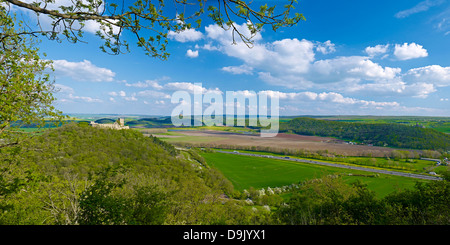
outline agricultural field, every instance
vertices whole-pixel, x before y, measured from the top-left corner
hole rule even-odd
[[[376,192],[379,197],[383,197],[397,189],[412,188],[417,181],[425,181],[406,177],[394,176],[382,174],[377,175],[363,171],[352,170],[295,162],[283,160],[237,155],[232,154],[203,152],[201,154],[205,159],[207,163],[221,171],[233,184],[236,189],[242,191],[251,188],[260,188],[288,186],[292,184],[313,179],[320,178],[325,175],[342,175],[345,182],[350,183],[360,180],[364,183],[368,185],[368,188]]]
[[[233,147],[270,147],[280,151],[285,150],[303,150],[315,152],[316,151],[326,151],[346,156],[365,156],[369,155],[379,157],[384,157],[395,149],[389,148],[364,145],[351,145],[333,138],[288,134],[280,133],[275,137],[269,137],[265,138],[261,137],[257,134],[232,132],[221,130],[197,130],[182,130],[172,131],[168,130],[168,132],[175,132],[179,134],[171,137],[166,137],[158,133],[154,135],[168,142],[176,144],[189,143],[194,146],[201,147],[206,147],[226,148],[222,146]],[[208,138],[211,144],[202,144],[202,140]]]

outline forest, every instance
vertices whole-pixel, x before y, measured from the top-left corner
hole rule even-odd
[[[333,137],[338,139],[356,143],[369,144],[376,146],[384,146],[397,148],[401,148],[425,150],[435,150],[443,152],[450,150],[450,135],[429,128],[425,128],[418,126],[412,126],[390,123],[373,123],[351,122],[344,122],[306,118],[296,118],[280,124],[280,132],[285,132],[306,135],[310,135],[326,137]]]
[[[419,183],[413,189],[397,191],[383,198],[377,198],[374,192],[369,190],[361,183],[346,184],[337,176],[327,176],[298,183],[300,187],[287,195],[272,193],[262,195],[255,190],[240,192],[217,170],[213,168],[193,149],[182,151],[156,138],[143,136],[140,132],[132,130],[117,130],[93,128],[81,123],[70,123],[24,139],[20,144],[0,148],[1,159],[0,186],[0,224],[7,225],[187,225],[191,224],[214,225],[262,225],[317,224],[321,225],[354,224],[450,224],[450,211],[448,207],[450,195],[449,174],[443,174],[445,180]]]

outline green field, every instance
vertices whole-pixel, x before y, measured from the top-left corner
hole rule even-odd
[[[432,171],[439,172],[438,169],[444,169],[446,166],[436,166],[435,162],[426,160],[416,159],[389,159],[389,160],[384,157],[355,157],[351,156],[343,157],[324,157],[318,156],[315,158],[309,158],[293,156],[289,156],[293,158],[309,160],[319,160],[323,162],[335,163],[347,165],[369,167],[390,170],[421,174],[426,174],[426,172]],[[279,156],[284,157],[284,155],[275,153],[267,152],[249,151],[243,150],[239,150],[239,152],[244,153],[260,154],[265,155]],[[217,149],[223,151],[234,151],[227,149]]]
[[[379,175],[379,177],[374,177],[354,176],[356,174],[365,175],[372,175],[371,173],[360,171],[336,168],[296,162],[265,158],[219,153],[201,153],[209,165],[218,169],[231,181],[236,189],[241,191],[252,187],[256,189],[270,187],[280,187],[307,180],[319,178],[325,175],[342,173],[346,174],[350,173],[355,174],[352,176],[344,175],[344,179],[348,184],[359,180],[368,185],[368,188],[376,192],[380,198],[398,189],[409,188],[414,186],[416,179],[404,177],[387,175]]]

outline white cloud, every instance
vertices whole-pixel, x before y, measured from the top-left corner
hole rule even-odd
[[[137,101],[138,99],[134,96],[136,95],[133,95],[129,97],[124,97],[125,100],[130,101]]]
[[[392,79],[399,73],[402,72],[400,68],[383,67],[378,64],[371,61],[368,57],[360,56],[348,56],[344,57],[340,57],[332,59],[320,60],[314,63],[312,68],[313,76],[317,76],[318,75],[322,77],[325,76],[323,79],[326,81],[330,81],[329,77],[336,77],[334,81],[339,80],[349,79],[356,80],[369,80]]]
[[[137,93],[137,96],[147,97],[150,98],[158,98],[169,99],[172,97],[169,94],[162,92],[151,90],[145,90]]]
[[[127,96],[127,93],[124,91],[115,92],[113,91],[114,92],[109,92],[108,95],[112,96],[111,98],[110,96],[110,101],[111,101],[115,102],[116,101],[113,97],[120,97],[127,101],[137,101],[138,99],[137,100],[136,95],[138,94],[134,93],[130,96]]]
[[[199,54],[198,50],[192,51],[194,50],[188,49],[186,53],[186,56],[190,58],[196,58],[200,55]]]
[[[25,13],[34,20],[34,19],[38,19],[40,25],[44,30],[48,30],[52,29],[52,24],[55,20],[46,15],[41,14],[36,17],[36,13],[30,10],[23,8],[15,7],[10,9],[14,11],[20,11]],[[83,31],[93,34],[97,34],[97,31],[108,32],[110,28],[105,26],[106,30],[102,30],[100,22],[93,20],[88,20],[83,22],[84,24]],[[61,11],[60,6],[66,7],[66,8],[74,6],[74,1],[70,0],[59,0],[51,2],[47,0],[46,4],[45,9],[51,10]],[[96,0],[92,1],[82,0],[82,4],[93,6],[93,5],[98,6],[97,13],[101,14],[105,10],[105,6],[104,1],[100,0]],[[119,21],[117,20],[110,19],[100,21],[104,24],[110,23],[114,34],[119,34],[120,28],[113,24]],[[78,21],[74,21],[72,27],[74,30],[82,27]],[[58,21],[56,30],[61,29],[65,29],[65,25],[61,22]],[[82,12],[88,12],[92,13],[93,11],[86,8],[80,8],[75,11]],[[23,2],[28,3],[34,3],[40,1],[32,0],[23,0]],[[43,5],[40,6],[43,7]]]
[[[428,83],[433,84],[438,87],[450,86],[450,67],[442,67],[438,65],[431,65],[428,66],[411,69],[404,75],[404,80],[409,82],[416,83]]]
[[[203,49],[210,51],[219,51],[220,49],[219,47],[215,46],[210,43],[206,43],[208,44],[204,44],[204,45],[200,47]]]
[[[385,44],[387,45],[377,45],[373,47],[366,47],[365,52],[371,57],[377,56],[378,55],[387,53],[389,45],[390,44]]]
[[[395,16],[397,18],[404,18],[416,13],[427,11],[430,7],[437,6],[445,2],[445,0],[427,0],[420,2],[412,8],[401,11],[396,13]]]
[[[68,86],[60,84],[54,84],[55,87],[59,93],[69,94],[73,94],[74,93],[74,89]]]
[[[254,48],[249,48],[241,41],[237,41],[236,45],[231,45],[230,31],[226,31],[215,25],[210,25],[205,28],[209,46],[229,56],[240,59],[244,64],[237,66],[226,66],[221,69],[234,74],[257,74],[260,79],[269,84],[298,90],[315,89],[326,91],[336,91],[342,93],[350,93],[354,95],[364,95],[371,94],[379,96],[406,96],[420,98],[426,98],[440,86],[450,86],[448,67],[432,66],[412,69],[403,74],[401,68],[396,67],[383,66],[371,60],[374,56],[388,57],[391,45],[387,44],[366,47],[364,51],[369,56],[340,56],[329,59],[315,60],[315,52],[327,53],[335,51],[334,45],[329,41],[322,43],[313,42],[308,40],[285,39],[267,43],[262,42],[262,37],[258,34],[255,38]],[[400,60],[424,57],[428,55],[427,50],[415,43],[405,43],[401,45],[397,44],[393,47],[391,52]],[[240,25],[240,29],[245,31],[245,25]]]
[[[85,21],[84,24],[83,30],[90,33],[95,34],[99,31],[106,33],[110,31],[110,29],[111,27],[114,34],[119,34],[120,32],[120,28],[117,26],[113,24],[119,21],[118,20],[114,20],[102,21],[102,23],[97,22],[98,21],[91,20],[87,20],[89,21]],[[104,27],[102,27],[102,25],[103,23]]]
[[[125,86],[130,87],[142,88],[146,88],[150,87],[158,90],[164,88],[158,83],[161,81],[169,79],[168,77],[162,77],[164,78],[153,80],[145,80],[144,82],[130,83],[129,83],[125,81],[124,80]]]
[[[161,84],[154,80],[148,80],[144,83],[140,83],[130,84],[126,83],[127,86],[142,88],[147,88],[149,87],[154,89],[144,90],[134,93],[130,96],[126,98],[126,94],[124,91],[108,93],[110,94],[108,95],[115,96],[121,95],[125,100],[132,101],[136,101],[140,97],[155,99],[157,99],[161,102],[161,99],[170,99],[172,95],[169,95],[175,91],[186,91],[193,94],[195,90],[202,93],[213,92],[222,93],[219,88],[212,89],[208,89],[198,84],[186,82],[170,82],[165,84]],[[165,103],[163,103],[159,103],[161,105]]]
[[[336,51],[335,44],[331,43],[331,41],[329,40],[323,43],[318,43],[316,47],[316,51],[320,52],[324,54],[327,54],[332,53]]]
[[[309,68],[310,63],[314,60],[314,46],[313,42],[307,40],[289,39],[285,39],[268,43],[261,43],[262,36],[259,32],[253,37],[254,45],[250,48],[241,40],[238,37],[235,44],[232,44],[232,31],[224,29],[216,25],[210,25],[205,28],[207,37],[212,40],[219,43],[221,46],[209,44],[209,47],[217,47],[213,50],[218,50],[229,56],[237,58],[243,61],[247,67],[257,68],[273,74],[278,74],[293,73],[298,74],[306,72]],[[251,35],[245,23],[241,25],[236,25],[237,29],[242,33],[247,36]]]
[[[397,102],[383,102],[369,101],[348,97],[346,97],[339,93],[333,92],[326,92],[318,93],[307,91],[309,92],[287,93],[283,93],[285,92],[266,90],[268,91],[262,91],[258,93],[264,93],[268,95],[268,96],[272,96],[277,95],[280,99],[285,100],[289,100],[295,102],[306,102],[311,101],[332,103],[333,104],[354,105],[368,107],[397,107],[401,105]]]
[[[253,74],[252,69],[253,71],[253,68],[248,66],[248,65],[243,64],[245,65],[237,66],[233,66],[223,67],[222,70],[228,72],[235,74],[245,74],[249,75]]]
[[[102,100],[100,99],[96,99],[91,97],[83,96],[76,96],[72,94],[69,94],[68,98],[72,100],[76,100],[90,103],[95,103],[102,102]]]
[[[204,87],[199,84],[184,82],[173,82],[163,85],[163,89],[167,91],[179,91],[181,90],[186,91],[191,93],[195,93],[193,92],[196,91],[203,93],[210,92],[217,92],[221,93],[221,92],[218,88],[212,89],[208,89]]]
[[[450,34],[450,6],[446,8],[441,12],[441,13],[431,18],[431,22],[432,22],[435,29],[440,32],[445,36]]]
[[[418,82],[420,83],[415,83],[405,86],[405,88],[403,92],[406,95],[411,95],[412,97],[423,98],[427,98],[430,93],[436,92],[435,86],[433,84],[422,82]]]
[[[424,49],[422,45],[419,45],[415,43],[405,43],[402,45],[396,44],[395,46],[394,55],[400,60],[406,60],[423,57],[427,57],[428,53],[426,49]]]
[[[102,82],[104,81],[109,82],[114,80],[115,74],[112,70],[105,68],[98,67],[93,64],[88,60],[84,60],[80,62],[72,62],[65,60],[53,60],[53,67],[55,70],[55,76],[60,77],[70,77],[75,80],[80,81]]]
[[[219,41],[223,44],[227,44],[231,45],[233,41],[233,36],[232,29],[226,30],[223,28],[215,24],[212,24],[205,27],[206,34],[208,38]],[[240,25],[239,24],[235,24],[236,29],[242,34],[247,37],[252,37],[252,41],[256,41],[261,40],[262,36],[259,32],[254,35],[253,36],[247,26],[248,25],[244,23]],[[239,36],[235,34],[235,40],[236,44],[243,43]]]
[[[181,43],[188,42],[197,41],[203,38],[203,34],[201,32],[194,29],[186,29],[186,30],[178,32],[170,31],[168,33],[168,37],[169,39],[173,39],[179,42],[183,42]]]

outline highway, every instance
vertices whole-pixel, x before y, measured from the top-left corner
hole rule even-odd
[[[313,160],[300,159],[288,157],[276,156],[259,154],[249,153],[245,153],[234,151],[235,152],[228,151],[224,151],[216,150],[216,152],[230,154],[258,157],[270,158],[275,159],[299,162],[314,164],[336,167],[350,169],[365,171],[377,173],[384,174],[394,175],[413,178],[431,180],[442,180],[442,178],[436,176],[432,176],[419,174],[415,174],[396,171],[376,169],[354,166],[324,162]]]

